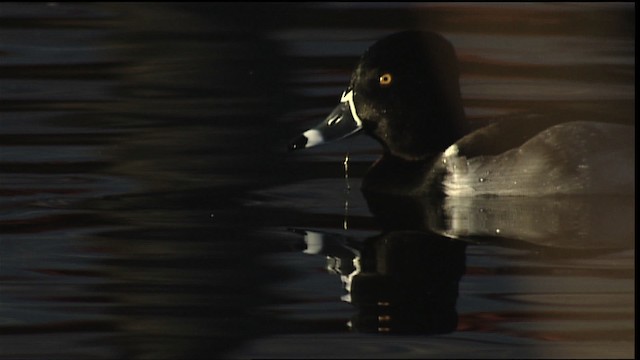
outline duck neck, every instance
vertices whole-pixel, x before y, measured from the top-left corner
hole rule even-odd
[[[453,96],[453,101],[444,98],[440,103],[434,103],[422,108],[423,112],[401,113],[394,113],[388,118],[380,122],[372,135],[381,143],[385,151],[385,158],[395,157],[407,161],[422,161],[433,157],[443,152],[451,145],[467,134],[469,130],[460,98]],[[419,107],[409,107],[414,109]]]
[[[385,153],[381,158],[377,160],[369,170],[363,180],[362,187],[363,191],[369,193],[382,193],[409,196],[421,195],[427,193],[438,193],[443,190],[438,186],[432,186],[439,183],[438,179],[444,177],[444,169],[439,164],[439,156],[425,156],[424,158],[413,160],[407,160],[393,155],[389,153]]]

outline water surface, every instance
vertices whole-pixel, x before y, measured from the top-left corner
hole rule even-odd
[[[635,10],[633,4],[424,4],[420,3],[236,4],[132,4],[2,3],[0,15],[0,359],[135,359],[307,357],[388,358],[634,358],[635,200],[631,198],[507,201],[394,202],[390,199],[364,197],[359,190],[360,180],[381,149],[365,137],[290,155],[285,151],[288,140],[327,114],[339,99],[359,55],[377,38],[409,27],[440,31],[455,46],[462,68],[461,84],[467,116],[478,125],[497,117],[550,116],[633,124],[635,119]],[[342,161],[349,152],[348,179]]]

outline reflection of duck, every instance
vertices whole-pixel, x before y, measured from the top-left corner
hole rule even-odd
[[[438,235],[408,231],[392,232],[366,239],[362,242],[350,240],[340,236],[305,230],[306,253],[327,256],[329,270],[341,276],[345,290],[349,293],[342,299],[353,304],[359,310],[352,318],[350,324],[352,329],[359,332],[409,333],[432,334],[453,332],[457,325],[456,303],[458,296],[458,284],[465,271],[465,243],[444,239]]]
[[[579,258],[634,248],[634,199],[627,197],[461,197],[431,198],[370,194],[366,197],[370,210],[383,230],[379,235],[353,238],[338,234],[307,230],[295,231],[304,235],[306,254],[326,256],[327,269],[340,277],[347,293],[342,299],[353,304],[358,311],[351,319],[351,329],[360,332],[371,332],[429,334],[452,332],[456,329],[458,284],[465,271],[465,251],[468,241],[522,249],[546,257]]]
[[[442,198],[410,197],[375,194],[365,194],[370,211],[374,214],[379,224],[387,231],[404,231],[408,229],[429,233],[434,233],[449,238],[460,239],[475,242],[485,242],[509,246],[523,246],[548,252],[560,252],[570,250],[577,254],[582,250],[589,252],[593,251],[631,249],[635,244],[635,201],[634,197],[616,196],[558,196],[536,197],[446,197]]]
[[[549,118],[528,117],[517,121],[498,122],[470,133],[465,117],[459,88],[457,63],[453,47],[448,41],[436,33],[409,31],[392,35],[377,42],[361,57],[338,107],[318,126],[305,132],[290,145],[292,149],[311,147],[328,141],[345,137],[362,130],[380,142],[384,148],[384,155],[370,170],[363,182],[363,191],[415,195],[442,191],[448,195],[504,195],[529,196],[567,194],[634,194],[634,127],[625,125],[586,121],[563,122]]]

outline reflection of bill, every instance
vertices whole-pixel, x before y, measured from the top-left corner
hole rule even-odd
[[[341,300],[352,303],[358,310],[349,323],[350,329],[361,332],[439,334],[454,331],[457,325],[456,303],[458,295],[458,285],[465,269],[465,243],[419,232],[394,232],[366,239],[362,243],[337,235],[304,230],[306,247],[305,253],[327,256],[328,262],[328,270],[340,276],[347,294]]]

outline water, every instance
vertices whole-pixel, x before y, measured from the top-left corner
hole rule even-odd
[[[635,10],[632,4],[422,4],[418,3],[252,4],[132,4],[2,3],[0,15],[0,359],[154,359],[236,357],[347,357],[634,358],[635,202],[631,198],[563,200],[411,202],[399,204],[383,198],[364,198],[358,188],[363,175],[380,150],[366,137],[293,154],[285,152],[287,141],[328,113],[338,101],[359,54],[378,37],[410,27],[437,30],[453,42],[461,62],[463,95],[468,116],[478,124],[495,117],[539,115],[635,123]]]

